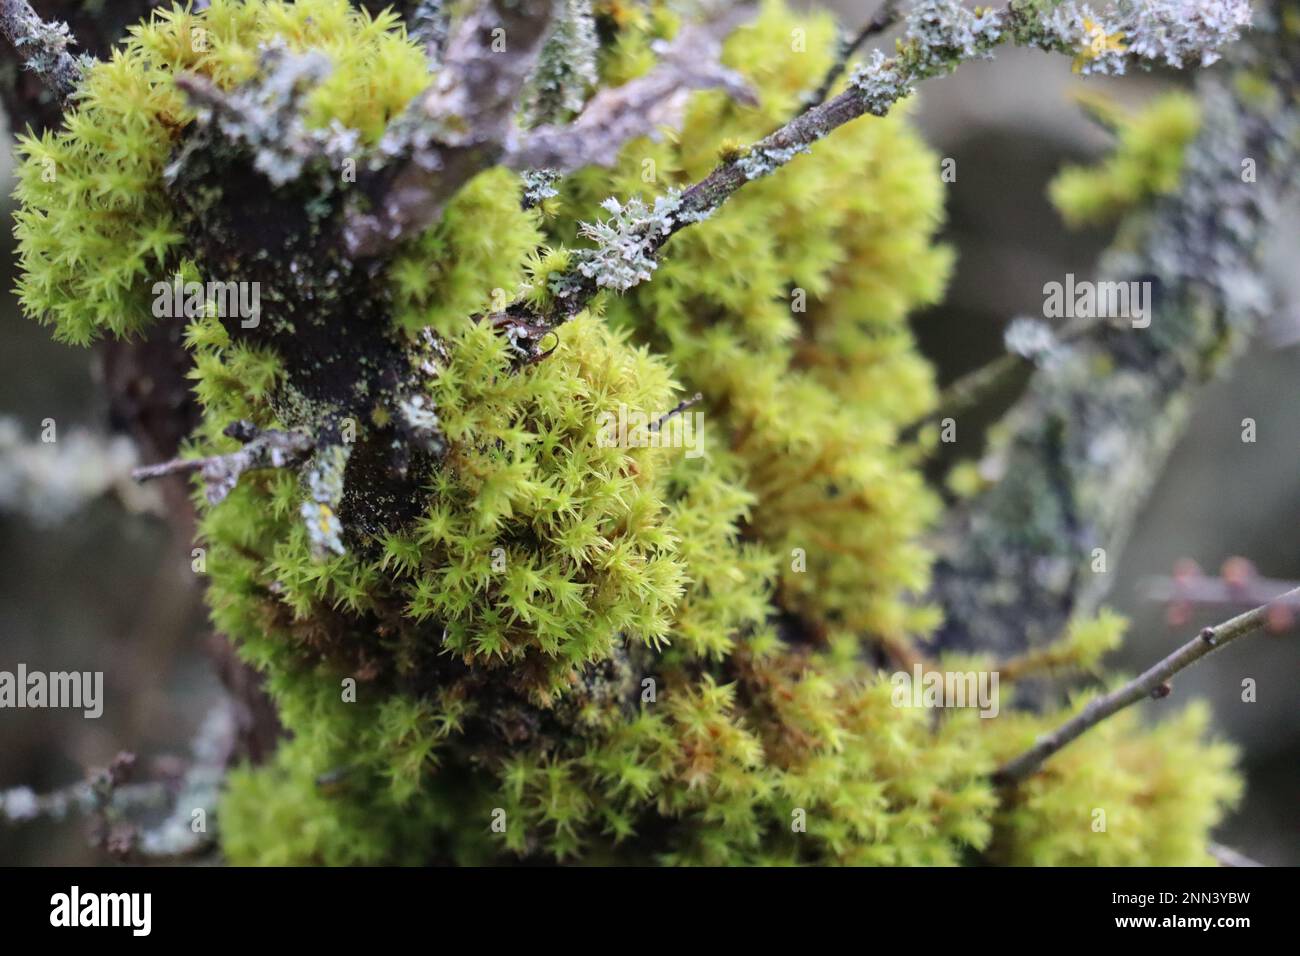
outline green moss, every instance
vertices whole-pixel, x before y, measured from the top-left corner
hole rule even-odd
[[[194,113],[173,81],[178,72],[198,73],[227,90],[253,77],[258,69],[260,44],[280,36],[290,50],[320,49],[331,59],[331,74],[308,95],[305,117],[309,126],[323,128],[335,121],[360,132],[363,142],[375,142],[387,123],[423,87],[427,73],[424,55],[402,35],[391,12],[372,19],[343,0],[305,0],[292,5],[272,0],[215,0],[205,12],[191,12],[178,8],[157,12],[148,23],[132,28],[130,37],[109,59],[90,68],[62,129],[18,138],[16,233],[21,271],[17,289],[24,311],[53,325],[57,339],[82,346],[103,335],[123,336],[138,333],[153,320],[152,287],[178,267],[183,234],[165,190],[162,171]]]
[[[928,559],[915,542],[937,511],[937,504],[895,443],[896,429],[929,410],[935,398],[930,368],[915,351],[905,318],[912,309],[938,301],[950,270],[951,254],[931,241],[943,217],[939,162],[900,115],[857,121],[818,144],[782,174],[749,184],[715,216],[676,236],[653,281],[608,304],[609,319],[669,356],[689,387],[705,393],[708,411],[726,428],[757,504],[748,530],[782,557],[781,604],[805,617],[812,631],[874,636],[889,642],[904,641],[933,624],[932,615],[907,599],[927,586]],[[726,45],[725,61],[748,77],[762,95],[758,108],[742,107],[718,91],[695,96],[676,141],[630,143],[614,170],[585,170],[563,183],[564,210],[576,217],[607,196],[654,195],[703,177],[729,143],[755,141],[798,110],[801,96],[816,87],[830,64],[835,34],[830,17],[797,15],[771,3],[753,25],[740,30]],[[556,242],[572,242],[571,222],[563,216],[550,224]],[[804,29],[805,49],[792,50],[791,36]],[[626,39],[621,60],[634,59]]]
[[[1049,184],[1049,197],[1070,226],[1097,225],[1112,222],[1128,211],[1154,198],[1172,193],[1178,186],[1186,149],[1200,127],[1199,107],[1193,97],[1180,91],[1161,94],[1134,114],[1125,114],[1103,99],[1092,98],[1085,101],[1093,113],[1116,133],[1115,149],[1095,167],[1067,166]]]
[[[1102,723],[1053,758],[1042,771],[1021,785],[995,818],[995,839],[991,855],[997,862],[1026,866],[1159,866],[1214,865],[1207,849],[1207,835],[1240,796],[1240,783],[1232,771],[1235,755],[1231,746],[1201,744],[1210,720],[1207,709],[1195,703],[1150,731],[1142,729],[1136,712],[1126,711]],[[999,729],[998,752],[1008,759],[1062,719],[1058,713],[1046,718],[1015,714]]]
[[[772,5],[726,44],[726,57],[761,93],[757,108],[706,91],[690,98],[681,135],[631,143],[614,169],[584,169],[562,181],[557,198],[524,211],[518,179],[499,169],[481,174],[453,199],[440,223],[402,250],[373,300],[393,305],[378,338],[423,373],[404,384],[437,419],[440,455],[403,488],[403,517],[381,524],[350,521],[374,474],[335,446],[312,459],[348,486],[322,496],[352,533],[344,554],[315,549],[299,512],[312,493],[291,470],[249,471],[216,507],[197,493],[213,623],[261,673],[291,738],[265,767],[232,773],[221,806],[222,847],[234,863],[405,863],[575,859],[587,862],[933,864],[972,862],[1201,862],[1206,834],[1236,792],[1226,749],[1202,743],[1204,720],[1195,714],[1148,733],[1127,718],[1102,725],[1005,801],[987,775],[1065,714],[932,712],[895,706],[882,660],[910,660],[936,618],[922,603],[931,558],[921,543],[939,508],[897,433],[935,403],[931,371],[912,344],[907,314],[941,297],[952,255],[933,241],[943,211],[938,162],[901,115],[850,124],[778,174],[750,184],[717,215],[674,237],[652,282],[598,304],[557,330],[550,355],[525,366],[501,331],[469,317],[516,297],[549,307],[552,277],[570,266],[580,226],[607,196],[651,198],[690,182],[791,115],[831,62],[832,22]],[[214,2],[208,11],[162,13],[89,77],[66,131],[25,141],[19,191],[23,305],[71,342],[144,328],[150,280],[198,279],[199,267],[171,214],[161,171],[191,118],[171,79],[179,69],[203,72],[225,89],[258,75],[257,44],[282,35],[293,49],[324,48],[336,69],[307,105],[311,123],[344,122],[370,143],[427,78],[425,59],[385,17],[370,21],[339,0]],[[203,419],[186,452],[208,455],[237,447],[222,429],[241,418],[265,430],[320,421],[289,337],[238,336],[209,316],[192,320],[185,334]],[[621,82],[653,66],[652,40],[673,34],[676,18],[659,7],[597,3],[603,83]],[[610,441],[610,424],[629,411],[655,420],[697,389],[703,394],[702,458],[675,448]],[[1021,669],[1095,669],[1123,625],[1104,615]],[[393,433],[394,409],[373,395],[364,437]],[[1089,842],[1091,808],[1108,809],[1108,836]],[[938,666],[989,670],[992,660],[952,660]],[[207,52],[189,49],[192,27],[208,31]]]
[[[440,221],[417,239],[397,257],[391,272],[397,299],[396,322],[413,332],[428,325],[440,334],[448,334],[464,323],[466,315],[499,310],[516,298],[522,281],[521,264],[542,242],[537,213],[522,210],[519,179],[504,169],[493,169],[478,176],[454,197]]]

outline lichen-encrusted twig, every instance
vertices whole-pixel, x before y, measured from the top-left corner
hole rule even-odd
[[[558,303],[551,314],[541,315],[521,301],[509,307],[504,314],[542,329],[556,326],[581,310],[602,288],[624,291],[649,279],[661,248],[677,231],[710,216],[747,183],[773,174],[840,126],[865,115],[883,116],[923,80],[948,74],[966,61],[990,57],[994,48],[1006,43],[1075,54],[1080,72],[1121,72],[1126,61],[1169,63],[1193,59],[1211,62],[1218,48],[1236,38],[1239,29],[1250,21],[1247,0],[1118,0],[1086,23],[1134,24],[1131,47],[1098,46],[1089,28],[1070,33],[1074,20],[1059,20],[1060,8],[1050,18],[1027,0],[1015,0],[1003,10],[968,9],[958,0],[919,0],[908,13],[907,29],[896,56],[888,59],[878,50],[872,60],[856,70],[846,91],[804,112],[736,157],[726,159],[703,179],[683,191],[658,197],[652,208],[635,199],[606,202],[613,219],[585,227],[586,235],[598,238],[598,248],[579,251],[569,272],[550,281]],[[1197,31],[1163,20],[1204,8],[1214,12]]]
[[[226,498],[244,472],[255,469],[296,467],[306,459],[317,443],[304,432],[271,430],[259,432],[250,422],[236,422],[226,428],[226,434],[245,443],[241,449],[227,454],[195,459],[179,459],[134,469],[131,476],[141,482],[170,475],[200,471],[205,482],[207,500],[214,506]]]
[[[557,0],[484,0],[454,28],[434,83],[419,95],[385,137],[377,155],[377,167],[364,184],[374,206],[369,210],[356,209],[349,217],[342,239],[350,254],[363,259],[377,256],[436,221],[446,203],[472,176],[498,161],[512,132],[517,105],[556,15]]]
[[[1000,785],[1014,784],[1035,773],[1047,759],[1097,724],[1134,703],[1148,697],[1159,699],[1168,696],[1168,682],[1171,677],[1210,653],[1240,638],[1265,628],[1270,618],[1270,605],[1262,605],[1235,617],[1215,627],[1209,627],[1139,676],[1113,691],[1092,700],[1075,716],[1051,733],[1039,739],[1034,747],[1005,764],[994,773],[993,780]],[[1300,597],[1300,588],[1279,597],[1278,601],[1290,601]]]
[[[662,46],[660,63],[647,74],[622,85],[598,92],[571,123],[543,125],[522,134],[503,159],[504,164],[518,170],[543,169],[566,173],[587,165],[612,166],[624,144],[637,137],[654,134],[662,126],[677,126],[689,92],[719,86],[740,102],[754,103],[754,94],[742,77],[719,62],[722,38],[753,10],[747,6],[735,8],[729,16],[713,22],[686,25],[674,40]]]
[[[38,16],[26,0],[0,0],[0,31],[14,46],[22,58],[26,68],[37,74],[62,101],[67,101],[76,88],[82,73],[83,63],[67,51],[73,40],[68,25],[60,22],[46,22]]]
[[[1269,308],[1269,298],[1259,278],[1267,223],[1280,194],[1289,186],[1296,159],[1300,116],[1293,93],[1300,88],[1297,42],[1263,20],[1241,52],[1242,69],[1257,78],[1262,68],[1274,73],[1262,79],[1279,91],[1278,105],[1252,97],[1233,75],[1200,77],[1201,131],[1188,150],[1178,192],[1131,216],[1101,267],[1101,281],[1148,283],[1156,302],[1146,329],[1108,322],[1094,334],[1052,350],[1002,424],[1005,437],[985,460],[996,480],[952,515],[938,542],[931,597],[944,611],[945,621],[935,640],[942,649],[991,651],[1005,655],[1054,640],[1072,616],[1094,612],[1107,590],[1130,528],[1169,452],[1183,430],[1191,397],[1202,383],[1226,370]],[[1247,159],[1256,167],[1253,182],[1240,174]]]
[[[122,857],[139,857],[160,860],[194,857],[215,845],[217,801],[225,770],[235,754],[237,725],[232,705],[224,701],[207,714],[191,745],[191,757],[183,771],[169,779],[131,783],[128,779],[135,760],[132,754],[120,753],[110,766],[93,774],[88,780],[41,795],[22,785],[0,792],[0,821],[13,825],[22,824],[43,817],[60,821],[76,813],[94,819],[95,843]],[[132,818],[149,816],[158,821],[151,824],[135,824]]]
[[[840,46],[835,59],[818,88],[809,94],[804,103],[805,109],[819,105],[825,101],[831,90],[846,70],[849,62],[867,40],[890,29],[899,19],[902,0],[884,0],[870,20],[854,35],[841,37]]]

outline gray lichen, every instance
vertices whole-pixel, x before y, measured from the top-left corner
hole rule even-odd
[[[655,255],[659,238],[670,234],[681,200],[675,193],[656,198],[653,208],[649,208],[639,197],[634,197],[624,204],[610,197],[601,205],[612,217],[602,222],[581,224],[580,233],[597,244],[595,249],[582,250],[577,257],[577,269],[600,288],[607,288],[622,292],[650,279],[657,266]]]
[[[1086,3],[1067,0],[1041,16],[1034,27],[1025,31],[1022,42],[1048,49],[1076,52],[1079,73],[1124,74],[1127,63],[1135,59],[1145,67],[1161,65],[1177,68],[1194,65],[1207,66],[1218,60],[1222,48],[1239,37],[1240,31],[1251,23],[1250,0],[1124,0],[1095,9]]]
[[[333,170],[360,153],[360,135],[335,121],[328,129],[308,129],[303,115],[302,100],[307,91],[327,77],[332,68],[329,59],[317,50],[299,54],[290,52],[282,40],[262,48],[263,69],[261,79],[225,94],[210,83],[194,77],[181,77],[178,82],[198,107],[198,118],[201,123],[215,123],[227,140],[247,146],[252,152],[254,167],[278,187],[298,179],[309,161],[320,160]]]
[[[746,180],[754,180],[771,174],[794,159],[797,155],[810,153],[810,148],[806,143],[786,148],[757,148],[738,160],[735,165],[744,173]]]
[[[551,168],[525,170],[521,175],[523,186],[522,200],[524,208],[532,208],[538,206],[547,199],[557,196],[558,192],[555,185],[560,178],[560,174]]]

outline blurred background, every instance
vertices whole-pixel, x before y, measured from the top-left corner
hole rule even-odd
[[[0,669],[104,671],[105,703],[100,720],[58,710],[6,710],[0,713],[0,792],[23,785],[41,793],[67,787],[128,749],[146,766],[186,753],[205,716],[222,698],[188,539],[169,523],[157,491],[136,489],[125,479],[136,455],[129,440],[113,432],[94,351],[56,345],[46,330],[23,318],[7,290],[0,307]],[[1000,355],[1005,323],[1041,308],[1043,283],[1068,272],[1089,275],[1107,235],[1066,231],[1045,197],[1046,183],[1065,163],[1089,160],[1106,149],[1110,139],[1073,104],[1071,92],[1085,85],[1058,56],[1004,50],[995,63],[967,63],[956,77],[926,83],[911,114],[940,156],[956,159],[957,181],[948,184],[946,240],[959,254],[946,302],[914,319],[918,339],[945,382]],[[1231,378],[1213,383],[1202,392],[1189,427],[1112,574],[1111,605],[1132,619],[1128,644],[1111,662],[1116,669],[1139,671],[1230,609],[1196,608],[1174,627],[1165,606],[1146,594],[1149,580],[1190,559],[1212,576],[1231,557],[1244,556],[1268,579],[1300,580],[1300,417],[1295,414],[1300,364],[1299,209],[1280,216],[1271,271],[1283,296],[1274,323]],[[1148,720],[1199,697],[1211,702],[1218,734],[1238,744],[1247,781],[1246,799],[1215,837],[1264,864],[1300,865],[1300,642],[1292,635],[1249,639],[1180,676],[1169,701],[1141,705]],[[0,864],[104,863],[110,857],[89,845],[83,819],[0,826]],[[1141,103],[1170,79],[1090,78],[1086,85],[1125,103]],[[851,30],[868,20],[874,4],[840,0],[832,5]],[[6,228],[0,238],[0,266],[5,290],[14,285],[12,240]],[[1258,421],[1258,442],[1244,445],[1239,434],[1245,416]],[[1013,389],[983,409],[990,420],[1015,397]],[[1241,701],[1242,679],[1256,681],[1256,703]],[[40,442],[47,418],[55,422],[57,442]],[[8,150],[0,161],[0,181],[10,181]]]

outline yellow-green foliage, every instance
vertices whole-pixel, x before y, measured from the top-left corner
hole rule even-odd
[[[994,819],[997,833],[990,854],[995,861],[1016,865],[1156,866],[1214,865],[1207,851],[1207,835],[1240,796],[1240,783],[1232,771],[1235,751],[1225,744],[1202,744],[1209,722],[1207,709],[1197,702],[1149,731],[1141,728],[1138,715],[1130,709],[1102,723],[1054,757],[1041,772],[1020,785]],[[996,742],[997,753],[1005,760],[1032,746],[1037,736],[1049,731],[1067,715],[1055,714],[1048,718],[1018,713],[1001,719]]]
[[[781,600],[816,632],[865,634],[891,642],[905,640],[933,622],[904,597],[926,587],[928,560],[915,541],[935,513],[935,502],[893,441],[896,429],[929,409],[934,397],[930,370],[913,348],[906,313],[939,298],[949,270],[950,253],[931,244],[943,204],[937,162],[902,116],[861,121],[839,130],[778,175],[749,184],[712,218],[678,234],[653,280],[608,305],[609,318],[669,355],[689,388],[704,391],[708,415],[723,423],[758,502],[749,530],[782,557]],[[759,108],[744,107],[718,91],[694,97],[680,135],[672,141],[631,143],[614,170],[588,170],[570,178],[562,190],[561,217],[550,224],[555,241],[572,240],[572,217],[588,216],[604,196],[656,195],[704,176],[725,150],[760,138],[798,110],[801,96],[817,85],[830,63],[835,33],[829,17],[800,16],[769,4],[753,26],[742,28],[726,45],[725,61],[749,77],[762,96]],[[626,37],[611,56],[605,70],[620,80],[646,66],[639,44]],[[794,52],[790,38],[796,29],[806,30],[806,48]]]
[[[520,264],[543,242],[535,213],[521,209],[519,179],[504,170],[497,169],[481,174],[457,194],[438,223],[409,245],[398,257],[391,270],[398,301],[396,322],[413,331],[429,325],[440,334],[452,333],[470,314],[501,309],[516,297],[521,280]]]
[[[183,128],[195,117],[172,78],[181,71],[205,75],[225,90],[251,78],[259,67],[259,45],[279,36],[290,50],[320,49],[330,57],[333,71],[307,97],[304,117],[310,127],[327,127],[333,119],[360,132],[367,143],[376,140],[389,120],[427,83],[424,55],[394,29],[397,19],[391,12],[372,18],[343,0],[304,0],[293,5],[271,0],[214,0],[207,10],[196,14],[178,8],[157,12],[149,23],[132,28],[129,40],[89,71],[61,130],[19,137],[16,231],[21,275],[17,287],[24,310],[53,325],[56,339],[83,345],[106,333],[117,336],[137,333],[153,320],[151,289],[156,282],[169,279],[182,238],[161,175]]]
[[[1195,136],[1200,126],[1199,108],[1194,97],[1178,90],[1158,96],[1140,110],[1129,114],[1097,96],[1083,101],[1103,123],[1114,130],[1117,140],[1114,150],[1095,167],[1067,166],[1053,179],[1049,187],[1050,199],[1070,226],[1098,225],[1114,221],[1127,211],[1155,197],[1172,193],[1178,186],[1187,146]]]
[[[580,221],[598,217],[598,201],[679,187],[790,116],[830,63],[831,22],[773,6],[726,45],[727,62],[750,77],[762,100],[754,109],[707,91],[691,98],[679,137],[630,144],[614,170],[580,170],[538,211],[522,211],[516,177],[489,170],[459,192],[437,226],[404,249],[386,276],[397,330],[438,334],[420,396],[437,414],[445,450],[410,494],[411,518],[374,534],[357,530],[343,555],[315,555],[299,513],[303,480],[290,469],[250,470],[215,508],[197,494],[213,622],[260,671],[290,735],[267,766],[231,774],[220,810],[221,845],[232,862],[279,864],[583,859],[587,862],[937,864],[968,862],[1200,862],[1207,832],[1236,791],[1226,750],[1205,746],[1195,713],[1149,734],[1125,717],[1082,739],[1002,804],[988,773],[1067,715],[1013,713],[1005,699],[998,719],[896,706],[880,650],[910,661],[934,614],[917,602],[929,563],[919,540],[937,509],[897,431],[933,406],[932,376],[907,333],[907,313],[940,297],[951,256],[932,242],[942,209],[937,162],[901,116],[852,123],[774,176],[747,185],[720,214],[673,237],[655,279],[562,325],[549,356],[521,367],[505,336],[469,314],[517,295],[546,306],[550,277],[571,265]],[[66,131],[26,142],[19,192],[24,305],[72,342],[138,330],[148,320],[147,283],[201,275],[162,190],[162,167],[191,117],[170,80],[177,69],[198,70],[225,88],[257,72],[256,45],[282,34],[293,48],[324,47],[336,70],[308,101],[313,124],[338,119],[371,141],[428,77],[423,55],[384,17],[372,21],[333,0],[214,2],[208,12],[159,14],[110,64],[92,70]],[[186,329],[203,419],[188,451],[208,455],[237,447],[221,430],[238,418],[264,429],[285,427],[276,410],[302,409],[290,355],[202,316]],[[658,7],[601,4],[604,81],[621,82],[653,66],[652,39],[672,34],[675,19]],[[655,417],[698,388],[705,393],[702,459],[672,449],[607,442],[620,408]],[[1075,625],[1061,645],[1007,666],[1012,670],[1095,669],[1123,623],[1108,615]],[[988,670],[994,661],[949,659],[938,667]],[[206,54],[187,47],[193,27],[208,31]],[[1096,807],[1108,812],[1107,833],[1090,831]],[[791,51],[793,29],[805,30],[806,52]]]

